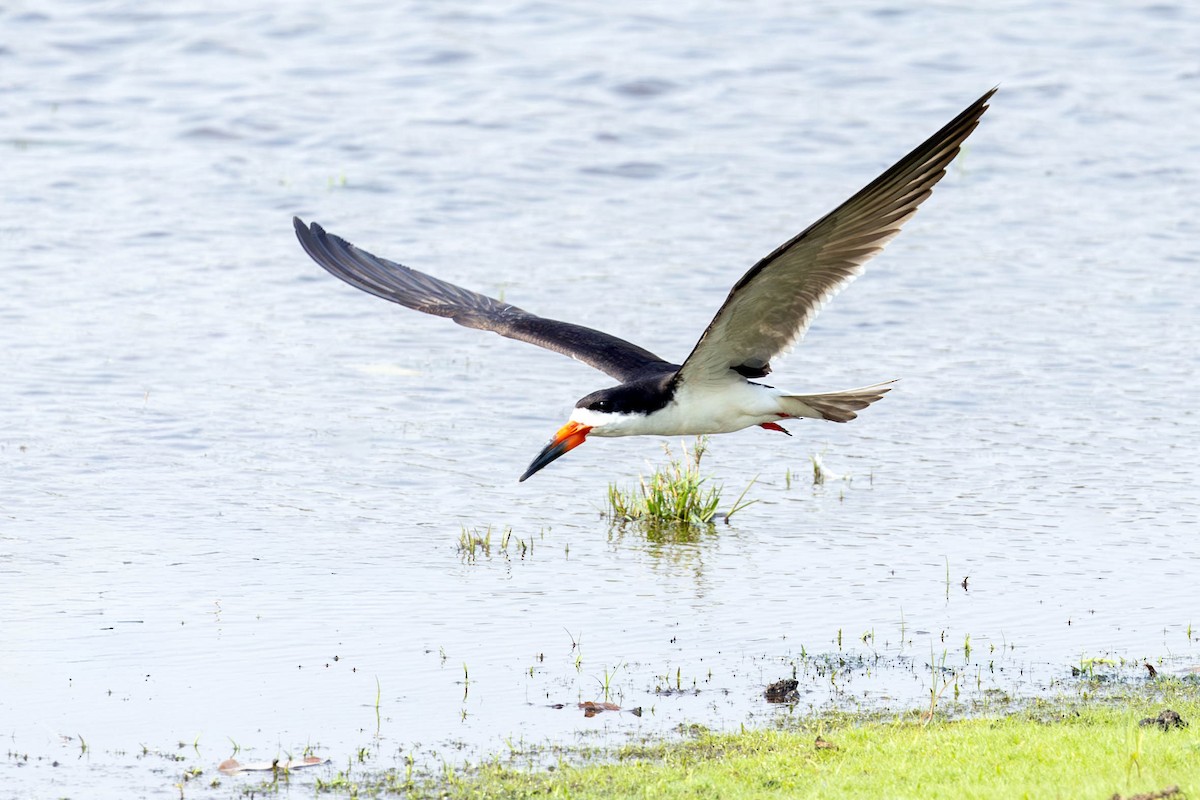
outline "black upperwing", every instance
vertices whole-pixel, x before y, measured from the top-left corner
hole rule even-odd
[[[675,366],[644,349],[612,335],[582,326],[540,317],[513,306],[371,254],[326,231],[315,222],[308,226],[298,218],[294,218],[296,234],[305,251],[327,271],[358,289],[418,311],[448,318],[466,327],[492,331],[505,337],[529,343],[569,356],[624,382],[645,374],[650,367],[653,372],[674,370]]]
[[[757,263],[738,281],[678,372],[679,379],[686,382],[721,382],[730,380],[730,369],[746,377],[759,377],[770,372],[770,360],[794,347],[826,301],[863,271],[865,263],[899,232],[901,225],[915,214],[988,107],[987,102],[996,90],[992,89],[854,196]]]

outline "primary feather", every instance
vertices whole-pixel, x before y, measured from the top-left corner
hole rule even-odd
[[[737,282],[679,371],[679,380],[690,382],[731,381],[730,369],[744,376],[760,377],[770,372],[770,360],[790,350],[803,336],[824,303],[863,271],[865,263],[884,248],[927,197],[983,114],[994,88],[851,198],[757,263]]]

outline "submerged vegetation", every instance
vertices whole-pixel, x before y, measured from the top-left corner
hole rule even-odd
[[[644,526],[648,533],[663,533],[673,530],[685,532],[689,529],[710,526],[719,515],[727,521],[737,512],[757,501],[744,499],[755,480],[751,481],[725,513],[718,513],[723,487],[713,485],[700,472],[700,462],[707,448],[707,438],[698,437],[689,454],[687,446],[681,443],[682,456],[673,458],[669,445],[663,445],[669,462],[648,477],[642,476],[638,486],[625,492],[613,484],[609,485],[607,514],[617,524],[635,523]]]

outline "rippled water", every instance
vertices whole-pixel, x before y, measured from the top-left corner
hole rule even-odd
[[[0,344],[6,360],[0,375],[0,718],[10,743],[0,774],[30,795],[158,795],[180,779],[174,762],[127,753],[171,751],[177,741],[207,770],[237,745],[258,758],[314,747],[340,764],[371,741],[383,752],[495,752],[506,740],[611,742],[691,721],[721,727],[770,716],[758,694],[807,655],[889,653],[915,665],[807,693],[802,709],[855,697],[912,705],[927,693],[922,664],[946,649],[986,687],[1042,692],[1083,656],[1195,657],[1198,484],[1200,193],[1200,9],[1182,4],[945,6],[912,12],[884,4],[680,4],[652,13],[635,4],[312,4],[41,4],[0,8],[0,213]],[[593,441],[522,485],[515,479],[580,396],[610,380],[565,358],[387,305],[328,278],[295,244],[290,219],[296,213],[378,253],[545,314],[606,328],[675,360],[683,357],[742,270],[847,196],[997,82],[994,106],[929,203],[861,280],[831,305],[773,379],[794,390],[834,389],[898,377],[901,386],[852,425],[795,424],[792,439],[756,430],[715,439],[704,464],[734,495],[754,476],[756,505],[693,545],[653,544],[598,517],[608,481],[629,484],[663,458],[659,440]],[[534,542],[532,553],[464,560],[456,550],[463,526]],[[547,705],[601,699],[606,674],[615,700],[647,713],[585,718]],[[811,455],[847,480],[811,486]],[[700,693],[655,695],[671,679]]]

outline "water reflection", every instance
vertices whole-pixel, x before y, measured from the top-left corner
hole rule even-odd
[[[656,521],[652,522],[616,522],[609,525],[607,540],[612,552],[627,550],[646,555],[652,568],[668,577],[690,577],[699,595],[704,595],[706,562],[717,548],[722,537],[731,534],[731,530],[720,530],[718,525],[711,523],[700,524]]]

